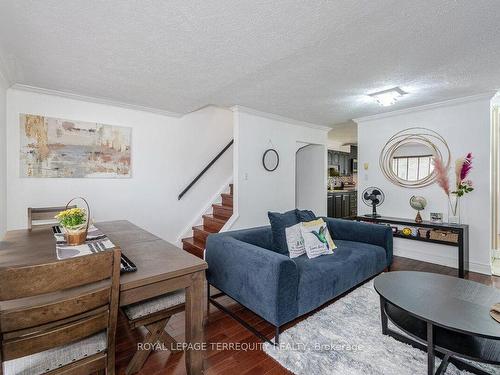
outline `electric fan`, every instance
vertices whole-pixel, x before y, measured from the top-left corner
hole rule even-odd
[[[370,217],[375,218],[381,216],[377,214],[376,207],[381,205],[384,202],[385,196],[381,189],[376,187],[369,187],[364,190],[362,196],[363,202],[368,206],[372,206],[372,214],[367,214],[363,216]]]

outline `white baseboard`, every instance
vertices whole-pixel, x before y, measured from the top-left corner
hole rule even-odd
[[[457,259],[455,258],[433,254],[429,254],[428,252],[420,252],[417,250],[413,249],[395,248],[393,249],[394,255],[417,260],[427,262],[433,263],[445,266],[454,268],[458,268]],[[491,275],[491,268],[490,264],[486,264],[474,262],[469,261],[469,269],[470,271],[488,275]]]

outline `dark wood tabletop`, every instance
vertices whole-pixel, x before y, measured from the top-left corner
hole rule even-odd
[[[419,318],[429,321],[438,326],[459,332],[492,339],[500,339],[500,323],[496,322],[489,314],[490,308],[496,303],[500,302],[500,290],[473,281],[432,273],[408,271],[400,271],[382,274],[375,279],[374,286],[377,292],[390,303]]]
[[[127,221],[123,220],[103,222],[94,224],[137,266],[137,272],[123,273],[120,278],[120,306],[126,305],[144,300],[182,288],[186,290],[186,342],[194,344],[203,342],[203,309],[205,305],[203,297],[205,289],[205,278],[204,271],[208,267],[205,261],[195,256]],[[26,229],[6,232],[5,241],[0,241],[0,269],[9,267],[42,264],[58,261],[56,251],[56,243],[51,226],[42,226],[30,231]],[[202,370],[202,352],[188,349],[185,357],[188,374],[200,374]]]
[[[122,274],[119,287],[124,290],[141,285],[206,269],[207,265],[205,261],[182,250],[178,247],[166,241],[127,221],[123,220],[96,223],[95,226],[103,231],[137,267],[136,272]],[[57,261],[54,236],[49,227],[40,227],[29,231],[25,229],[6,232],[5,241],[0,241],[0,268],[15,266],[38,264]]]

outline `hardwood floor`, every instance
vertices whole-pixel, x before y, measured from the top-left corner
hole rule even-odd
[[[261,341],[230,317],[211,306],[205,333],[207,344],[206,356],[204,362],[205,374],[238,375],[262,374],[273,375],[290,373],[260,350]],[[158,351],[151,354],[142,370],[137,374],[146,375],[158,375],[162,374],[175,375],[186,374],[183,353],[172,354],[167,351]],[[125,369],[135,350],[137,342],[141,342],[146,332],[142,331],[130,332],[124,319],[120,316],[117,334],[117,353],[116,358],[117,374],[125,374]],[[441,274],[456,275],[456,269],[396,256],[391,270],[408,270],[439,273]],[[269,324],[256,315],[232,300],[228,297],[221,297],[217,299],[225,306],[238,313],[244,319],[255,326],[270,338],[274,335],[274,327]],[[168,331],[177,341],[182,342],[184,337],[184,313],[173,316],[168,325]],[[500,277],[490,276],[469,272],[468,279],[495,287],[500,289]],[[236,350],[229,345],[246,345],[248,350]],[[305,316],[284,327],[285,330],[308,316]]]

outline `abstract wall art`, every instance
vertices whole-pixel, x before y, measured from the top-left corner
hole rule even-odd
[[[20,177],[57,178],[131,178],[131,128],[90,122],[75,121],[30,114],[20,114],[20,136],[21,141],[20,158]]]

